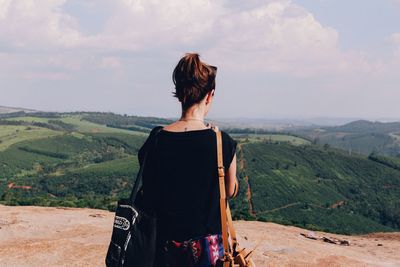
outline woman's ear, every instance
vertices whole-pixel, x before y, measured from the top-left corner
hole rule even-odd
[[[210,103],[212,100],[214,95],[215,89],[212,89],[211,91],[207,93],[206,98],[206,104]]]

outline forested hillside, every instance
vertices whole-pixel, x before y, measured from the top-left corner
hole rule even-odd
[[[239,154],[240,162],[239,167],[241,183],[240,197],[233,202],[236,218],[251,218],[287,224],[291,224],[312,229],[345,233],[356,233],[400,229],[400,171],[397,165],[391,162],[384,162],[389,158],[381,158],[379,163],[376,159],[358,156],[350,156],[342,151],[316,146],[296,146],[286,143],[261,142],[255,143],[249,142],[240,144]]]

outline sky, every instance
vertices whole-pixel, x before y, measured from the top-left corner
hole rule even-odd
[[[22,107],[50,111],[108,111],[122,114],[167,117],[180,117],[180,104],[172,95],[174,88],[171,77],[175,65],[186,52],[198,52],[204,62],[218,67],[216,92],[209,117],[228,118],[280,118],[353,117],[368,119],[393,118],[400,119],[400,0],[218,0],[141,0],[0,0],[0,106]]]

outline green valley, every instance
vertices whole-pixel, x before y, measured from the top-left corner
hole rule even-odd
[[[238,175],[240,182],[240,194],[231,201],[234,217],[240,219],[270,221],[312,229],[343,233],[360,233],[400,230],[400,159],[378,153],[367,155],[353,153],[316,142],[313,136],[304,132],[272,132],[249,129],[222,128],[238,141]],[[118,199],[129,194],[138,169],[137,153],[153,126],[168,124],[171,120],[159,118],[132,116],[95,112],[53,113],[36,112],[0,114],[0,203],[11,205],[27,205],[89,207],[113,210]],[[373,131],[393,135],[396,131],[396,125],[384,126],[374,125]],[[369,151],[371,143],[359,144]],[[359,135],[363,130],[351,126]],[[334,131],[350,131],[345,128],[338,128]]]

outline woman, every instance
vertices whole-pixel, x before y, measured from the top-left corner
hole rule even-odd
[[[216,136],[211,124],[205,124],[204,120],[212,104],[215,90],[215,80],[217,68],[200,61],[198,54],[186,54],[178,63],[173,73],[173,79],[175,86],[174,96],[181,102],[182,112],[180,119],[167,126],[154,128],[149,137],[139,151],[139,162],[142,162],[145,151],[150,150],[143,173],[143,199],[147,209],[154,211],[158,217],[158,239],[157,266],[218,266],[217,259],[223,255],[221,235],[218,177],[217,170]],[[226,193],[228,197],[232,197],[238,189],[236,174],[236,142],[226,133],[222,131],[223,160],[226,176]],[[156,136],[156,141],[155,147],[150,146],[152,138]]]

